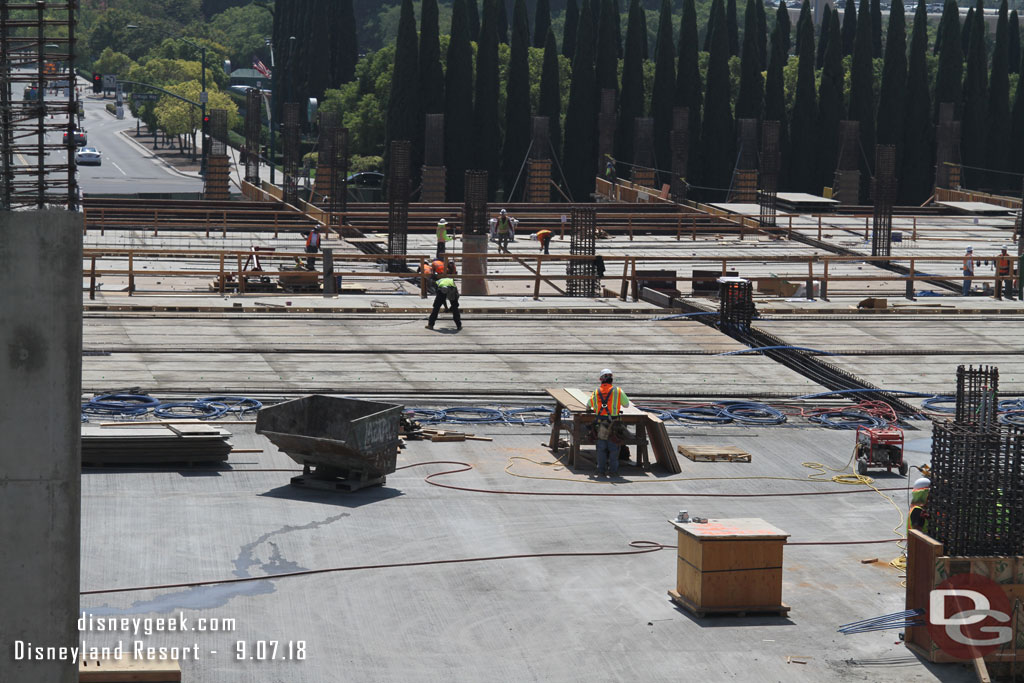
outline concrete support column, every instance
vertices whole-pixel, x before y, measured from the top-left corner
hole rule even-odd
[[[333,248],[322,249],[323,261],[323,294],[324,298],[330,298],[339,294],[334,274],[333,253]]]
[[[80,565],[80,429],[82,313],[82,214],[63,211],[0,212],[0,451],[0,603],[3,613],[0,623],[0,677],[6,683],[71,683],[79,680],[76,662],[17,659],[19,640],[23,647],[78,647],[80,639],[77,629]]]
[[[487,254],[489,245],[487,233],[480,235],[464,235],[464,254]],[[466,275],[487,275],[487,256],[463,256],[462,274]],[[462,279],[460,291],[462,295],[487,295],[487,290],[486,278],[477,277]]]

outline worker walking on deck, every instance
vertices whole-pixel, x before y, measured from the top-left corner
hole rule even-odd
[[[1014,294],[1012,284],[1012,277],[1013,263],[1008,253],[1008,246],[1003,246],[1000,253],[995,259],[996,276],[995,289],[995,298],[1001,300],[1004,287],[1006,291],[1007,299],[1014,300]]]
[[[911,500],[907,523],[907,530],[916,529],[926,534],[928,533],[928,527],[926,505],[930,489],[930,479],[926,478],[919,478],[914,484],[913,490],[911,494]]]
[[[454,281],[451,277],[445,276],[437,280],[436,285],[436,292],[431,313],[429,317],[426,329],[433,329],[439,313],[442,306],[447,302],[450,307],[457,331],[462,329],[460,310],[458,302],[459,298],[459,293]]]
[[[446,248],[446,241],[453,241],[453,237],[447,234],[447,223],[446,219],[442,218],[438,222],[436,232],[436,240],[437,244],[436,251],[436,256],[439,258],[443,258]]]
[[[308,254],[314,254],[318,252],[320,248],[320,235],[318,229],[312,228],[306,233],[305,252]],[[309,256],[306,260],[306,266],[307,270],[314,270],[315,266],[315,257]]]
[[[973,248],[969,245],[963,258],[962,272],[965,278],[963,282],[962,291],[962,296],[969,296],[970,294],[972,281],[969,278],[973,277],[975,272],[975,264],[973,254]]]
[[[596,476],[601,477],[608,475],[617,478],[619,465],[619,448],[625,428],[620,419],[621,411],[630,405],[629,400],[625,392],[613,384],[613,372],[607,368],[601,371],[599,378],[600,386],[592,395],[588,404],[588,412],[596,413],[596,439],[597,449]]]
[[[512,229],[511,219],[507,214],[506,209],[501,209],[497,222],[496,229],[499,251],[503,251],[508,252],[508,244],[511,237]]]

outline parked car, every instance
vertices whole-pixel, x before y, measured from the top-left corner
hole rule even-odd
[[[95,148],[89,147],[81,147],[76,153],[75,157],[77,165],[96,165],[98,166],[102,164],[102,156],[100,151]]]
[[[80,147],[84,147],[87,143],[87,135],[85,131],[75,131],[73,135],[76,146]],[[67,145],[68,141],[68,133],[64,132],[62,140],[62,144]]]
[[[352,187],[361,188],[381,188],[384,183],[384,174],[376,171],[365,171],[350,175],[347,179],[348,184]]]

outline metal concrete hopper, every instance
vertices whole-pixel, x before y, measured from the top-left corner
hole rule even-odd
[[[256,432],[262,434],[304,468],[303,474],[291,479],[294,485],[352,491],[367,486],[384,484],[386,474],[395,472],[399,441],[398,436],[400,418],[403,407],[399,405],[321,395],[311,395],[262,409],[257,416]]]

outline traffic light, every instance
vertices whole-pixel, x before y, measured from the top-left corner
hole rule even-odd
[[[210,115],[207,114],[202,117],[202,127],[201,131],[202,147],[202,152],[204,156],[208,153],[210,137],[209,138],[210,120]]]
[[[92,85],[94,93],[102,93],[102,74],[95,72],[92,75]]]

